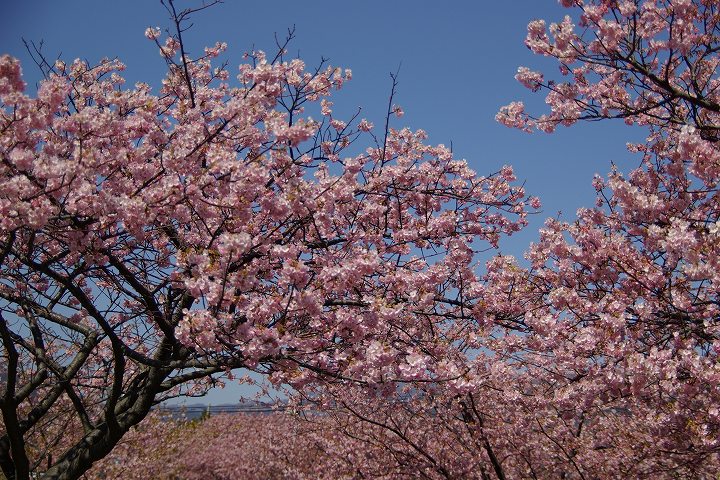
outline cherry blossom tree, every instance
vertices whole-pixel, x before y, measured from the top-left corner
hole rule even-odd
[[[144,419],[153,406],[171,397],[201,395],[211,386],[233,377],[233,369],[253,370],[298,389],[321,382],[356,383],[376,389],[392,389],[394,382],[442,380],[456,376],[460,368],[445,351],[452,351],[453,321],[471,316],[461,298],[475,283],[475,252],[496,246],[499,238],[524,226],[527,204],[539,205],[515,185],[511,167],[480,177],[446,147],[425,145],[425,132],[391,128],[390,117],[403,115],[391,96],[383,128],[357,116],[344,120],[333,114],[331,96],[351,78],[351,72],[323,64],[309,70],[301,60],[287,58],[283,43],[274,57],[257,50],[248,54],[234,79],[226,66],[213,64],[226,47],[221,42],[192,58],[182,38],[189,16],[201,9],[177,10],[169,0],[173,32],[149,28],[145,35],[156,44],[169,69],[156,95],[145,82],[125,88],[120,61],[42,63],[47,75],[35,94],[28,94],[17,59],[0,56],[0,338],[2,342],[0,465],[7,479],[77,478],[113,450],[125,433]],[[50,425],[66,425],[47,438]]]
[[[648,129],[647,143],[628,146],[631,153],[642,156],[640,167],[626,174],[613,169],[607,178],[596,177],[597,207],[579,210],[576,221],[548,220],[537,244],[526,253],[532,269],[523,271],[512,259],[496,258],[487,321],[502,313],[509,320],[496,323],[494,349],[500,357],[513,362],[526,378],[513,388],[521,406],[551,443],[546,448],[559,463],[552,471],[580,478],[605,476],[710,478],[719,468],[720,347],[718,253],[720,153],[718,143],[720,19],[717,2],[697,0],[647,1],[561,1],[578,13],[577,27],[570,16],[548,28],[541,19],[530,23],[526,44],[533,52],[557,60],[562,81],[547,80],[544,74],[521,66],[516,78],[532,91],[544,91],[551,112],[538,116],[529,115],[519,101],[501,109],[497,119],[511,127],[549,131],[583,120],[617,118]]]

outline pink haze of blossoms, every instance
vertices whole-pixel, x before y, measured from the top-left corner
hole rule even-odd
[[[540,206],[517,187],[511,167],[480,177],[442,146],[425,146],[423,132],[378,128],[367,120],[334,118],[331,93],[349,80],[349,72],[332,68],[306,72],[303,62],[253,53],[231,86],[230,73],[209,64],[224,48],[221,43],[196,60],[180,56],[181,39],[148,30],[170,67],[162,89],[155,97],[144,84],[123,91],[119,63],[59,65],[34,98],[25,95],[18,62],[6,56],[0,62],[3,158],[0,194],[2,338],[8,374],[0,407],[6,432],[0,440],[0,462],[4,472],[46,472],[50,478],[75,478],[111,452],[106,469],[143,456],[117,444],[156,427],[147,441],[171,438],[177,446],[152,468],[178,461],[191,473],[286,478],[323,478],[316,466],[326,465],[340,477],[456,478],[712,478],[720,470],[719,257],[720,99],[718,80],[720,13],[715,0],[562,0],[572,14],[557,23],[530,22],[526,44],[534,52],[558,62],[558,77],[521,66],[516,79],[532,91],[545,93],[549,111],[536,117],[517,101],[499,111],[498,120],[516,129],[550,131],[579,121],[618,118],[648,130],[647,142],[628,146],[639,168],[593,179],[598,205],[580,210],[573,221],[550,219],[526,254],[527,268],[511,257],[496,255],[479,270],[475,253],[523,227],[527,209]],[[263,434],[252,433],[258,420],[221,417],[198,424],[193,432],[173,438],[174,424],[140,423],[153,403],[174,395],[197,394],[238,367],[253,369],[295,390],[294,405],[323,413],[303,422],[296,417],[272,416]],[[391,100],[387,118],[403,115]],[[308,464],[297,451],[311,452],[317,463]]]

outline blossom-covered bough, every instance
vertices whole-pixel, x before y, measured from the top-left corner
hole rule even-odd
[[[480,284],[473,271],[474,252],[496,245],[501,235],[514,233],[525,224],[527,198],[508,167],[493,175],[478,176],[444,146],[427,146],[424,132],[389,127],[390,114],[402,115],[391,99],[386,126],[379,132],[365,119],[342,120],[333,116],[330,95],[352,77],[350,71],[324,66],[308,71],[301,60],[286,58],[283,44],[274,58],[252,51],[236,77],[225,67],[211,64],[226,48],[220,43],[191,59],[181,38],[191,10],[178,11],[168,3],[176,29],[164,36],[151,27],[145,34],[158,45],[169,70],[157,95],[144,82],[125,88],[120,61],[106,60],[95,66],[79,61],[49,65],[35,96],[27,93],[18,60],[0,56],[0,326],[2,379],[0,385],[0,466],[7,479],[77,478],[106,454],[161,401],[178,395],[200,395],[239,368],[251,369],[299,389],[325,381],[350,382],[373,388],[395,382],[458,378],[466,368],[452,353],[454,320],[471,318],[462,298]]]
[[[520,66],[516,79],[532,91],[547,91],[546,102],[550,107],[550,113],[536,117],[525,112],[523,102],[514,102],[501,110],[496,119],[509,126],[552,132],[559,125],[568,126],[580,120],[622,118],[627,123],[678,131],[685,125],[692,125],[707,139],[716,140],[718,128],[717,116],[720,111],[717,94],[717,3],[711,1],[689,0],[648,2],[635,0],[585,2],[570,0],[560,0],[564,7],[580,9],[578,25],[568,16],[547,28],[545,20],[535,20],[528,25],[527,47],[536,54],[556,59],[564,81],[548,80],[543,73]]]

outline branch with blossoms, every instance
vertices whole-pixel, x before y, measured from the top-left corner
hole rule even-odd
[[[719,127],[717,116],[720,111],[720,100],[717,95],[717,7],[713,2],[671,1],[651,2],[626,0],[621,2],[562,2],[567,7],[576,7],[579,11],[579,33],[568,15],[562,22],[551,24],[548,33],[543,19],[529,23],[526,44],[534,53],[557,59],[560,71],[570,81],[559,83],[545,79],[543,74],[524,67],[519,68],[516,79],[531,91],[547,90],[546,100],[551,110],[550,114],[535,117],[527,113],[520,101],[503,108],[496,118],[503,124],[529,130],[535,128],[550,132],[560,125],[568,126],[580,120],[620,118],[629,124],[647,125],[657,129],[677,132],[685,125],[693,126],[706,139],[716,140]]]

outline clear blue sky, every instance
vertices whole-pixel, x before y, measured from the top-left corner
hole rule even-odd
[[[227,42],[231,71],[235,71],[243,53],[253,47],[273,52],[275,32],[281,36],[295,24],[296,38],[288,49],[313,67],[324,56],[334,65],[353,69],[353,79],[334,100],[336,113],[363,107],[363,116],[381,125],[391,84],[389,74],[401,65],[396,103],[402,105],[406,115],[394,124],[427,130],[433,143],[452,144],[457,157],[466,159],[479,173],[489,173],[511,163],[528,192],[543,199],[544,213],[533,218],[526,231],[501,244],[502,252],[520,257],[546,218],[562,211],[563,218],[572,219],[578,207],[591,206],[596,196],[590,182],[594,173],[607,174],[612,160],[626,171],[640,161],[625,150],[625,143],[639,138],[642,132],[629,130],[622,122],[603,122],[562,128],[552,135],[536,133],[531,135],[498,125],[493,119],[500,106],[521,99],[536,113],[544,108],[543,96],[527,91],[513,79],[519,65],[556,72],[556,65],[533,55],[523,44],[528,21],[539,18],[558,22],[567,11],[554,0],[522,0],[406,1],[374,0],[301,2],[286,0],[260,2],[229,0],[197,15],[185,39],[191,56],[217,41]],[[66,62],[78,57],[94,62],[105,56],[120,58],[127,66],[127,86],[139,80],[157,86],[165,71],[156,47],[142,35],[147,26],[169,27],[167,13],[157,0],[0,0],[0,53],[8,53],[21,59],[26,82],[32,87],[40,76],[26,52],[20,37],[37,42],[44,39],[44,53],[52,59],[60,55]],[[231,401],[236,390],[230,389],[207,397],[211,403]],[[200,3],[177,0],[180,8]]]

